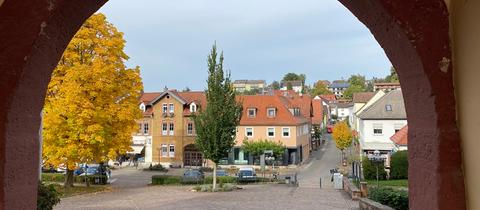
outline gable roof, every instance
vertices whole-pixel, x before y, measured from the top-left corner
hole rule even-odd
[[[337,100],[336,99],[336,95],[334,94],[322,94],[324,95],[320,95],[320,97],[330,102],[333,101]]]
[[[406,114],[404,102],[402,92],[401,90],[395,90],[389,92],[383,96],[378,100],[370,106],[368,107],[357,116],[362,119],[406,119]],[[391,111],[387,111],[386,108],[387,104],[391,106]]]
[[[359,92],[357,93],[353,93],[353,102],[356,103],[367,103],[375,94],[375,92]]]
[[[159,92],[151,92],[149,93],[143,93],[140,98],[140,102],[142,103],[142,101],[145,105],[149,103],[157,97],[163,93]]]
[[[273,125],[297,125],[309,122],[310,119],[305,118],[303,115],[298,116],[294,116],[289,110],[287,106],[290,105],[290,101],[282,96],[270,95],[244,95],[237,98],[242,102],[243,106],[243,113],[239,124],[243,126],[248,125],[254,126],[257,125]],[[267,108],[276,108],[276,116],[273,118],[267,117]],[[248,116],[248,108],[256,108],[256,116],[252,118]]]
[[[392,136],[389,138],[397,145],[405,146],[408,145],[408,125],[405,125],[405,126]]]
[[[159,100],[168,95],[170,95],[179,101],[180,103],[184,104],[188,103],[182,98],[178,96],[176,91],[168,90],[166,91],[165,91],[158,96],[153,99],[149,104],[152,105],[156,104]]]

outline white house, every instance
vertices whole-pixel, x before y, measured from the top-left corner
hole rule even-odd
[[[280,85],[280,90],[288,90],[288,86],[290,86],[291,84],[292,90],[293,90],[298,93],[301,93],[303,89],[303,81],[299,80],[294,80],[296,81],[282,81]]]
[[[336,112],[338,119],[338,120],[342,120],[349,119],[351,114],[353,113],[353,103],[337,103],[336,106]]]
[[[353,96],[353,114],[351,114],[350,119],[350,124],[352,128],[353,129],[357,131],[359,130],[359,119],[357,116],[364,110],[373,104],[379,99],[386,94],[385,93],[384,91],[379,91],[375,93],[371,92],[354,93]]]
[[[341,82],[335,81],[329,85],[328,89],[338,97],[343,97],[343,94],[346,89],[350,86],[350,84],[346,82]]]
[[[363,155],[369,154],[378,149],[383,154],[388,154],[395,149],[394,143],[389,139],[392,136],[407,124],[407,120],[403,98],[401,90],[395,90],[387,93],[374,103],[361,112],[357,117],[359,118],[359,128],[358,130],[360,139],[360,148]]]

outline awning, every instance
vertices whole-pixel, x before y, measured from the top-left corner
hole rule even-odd
[[[363,142],[365,143],[361,144],[361,149],[364,150],[378,150],[391,151],[395,147],[393,143],[377,142]]]
[[[135,146],[131,146],[133,150],[134,151],[130,151],[126,153],[128,154],[141,154],[142,151],[145,146],[141,145],[133,145]]]

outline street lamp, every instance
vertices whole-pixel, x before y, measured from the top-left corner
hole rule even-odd
[[[378,150],[375,150],[373,153],[368,155],[368,158],[371,162],[376,163],[376,171],[377,187],[379,187],[379,174],[378,169],[379,171],[379,164],[382,163],[383,163],[386,158],[387,157],[382,156]]]

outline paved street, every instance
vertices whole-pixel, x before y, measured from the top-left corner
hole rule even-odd
[[[333,189],[333,183],[331,182],[331,178],[330,169],[336,168],[340,162],[341,158],[341,152],[336,148],[335,143],[331,139],[331,135],[327,134],[326,137],[326,144],[322,146],[320,150],[314,151],[311,157],[311,161],[300,168],[298,175],[299,183],[299,187],[308,188],[320,188],[320,176],[322,179],[322,188],[327,189]]]
[[[146,186],[150,181],[151,175],[160,173],[140,171],[129,167],[113,171],[112,180],[113,191],[93,194],[81,195],[63,199],[55,209],[153,209],[268,209],[357,209],[359,204],[351,200],[344,192],[331,189],[329,169],[334,168],[340,159],[340,153],[335,147],[334,142],[327,143],[323,148],[312,155],[313,158],[311,162],[299,168],[299,187],[292,187],[280,184],[248,185],[240,186],[244,189],[231,192],[219,193],[202,193],[189,191],[192,186]],[[318,186],[319,174],[325,180],[321,190]]]

